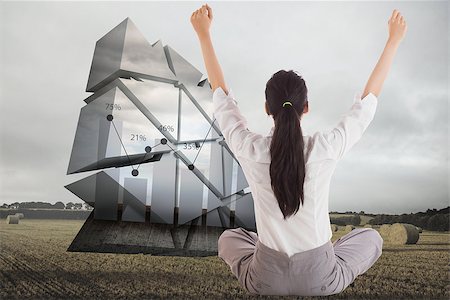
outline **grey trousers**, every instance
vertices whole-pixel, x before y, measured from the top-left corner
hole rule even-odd
[[[226,229],[220,236],[218,242],[218,256],[228,264],[232,272],[237,278],[242,287],[252,294],[271,295],[325,296],[339,293],[354,281],[357,276],[364,273],[375,263],[382,253],[383,240],[376,230],[369,228],[357,228],[346,234],[333,243],[330,241],[319,247],[295,254],[290,257],[284,253],[268,247],[259,241],[257,233],[240,228]]]

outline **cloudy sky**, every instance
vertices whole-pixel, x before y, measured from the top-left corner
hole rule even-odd
[[[394,8],[400,9],[408,24],[408,31],[398,51],[380,96],[376,115],[362,139],[338,164],[330,186],[330,210],[345,211],[349,210],[379,213],[407,213],[449,206],[448,63],[448,20],[449,10],[447,1],[401,2],[210,2],[213,9],[212,39],[228,86],[232,88],[243,113],[247,118],[250,130],[267,134],[274,121],[264,113],[264,87],[271,75],[281,69],[293,69],[303,75],[309,91],[309,112],[302,118],[304,134],[331,129],[351,106],[355,93],[362,90],[384,47],[388,34],[387,22]],[[151,44],[162,39],[163,45],[169,45],[206,75],[200,47],[188,17],[205,2],[0,2],[1,73],[0,132],[0,204],[18,201],[79,202],[64,186],[90,174],[66,175],[80,110],[89,94],[85,90],[96,41],[129,16]]]

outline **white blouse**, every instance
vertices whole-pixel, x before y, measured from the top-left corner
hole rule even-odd
[[[299,211],[285,220],[272,190],[269,170],[270,162],[270,144],[273,127],[267,136],[252,132],[247,129],[247,120],[241,113],[231,88],[227,95],[222,88],[218,87],[213,93],[214,116],[227,144],[239,162],[245,175],[253,196],[257,231],[260,242],[271,248],[286,253],[289,257],[296,253],[319,247],[331,239],[332,235],[329,216],[328,202],[330,181],[337,163],[352,147],[361,137],[374,117],[378,100],[374,94],[370,93],[361,100],[361,92],[355,92],[354,102],[349,111],[342,116],[336,127],[329,131],[303,136],[305,146],[304,150],[306,169],[304,188],[304,206],[300,205]]]

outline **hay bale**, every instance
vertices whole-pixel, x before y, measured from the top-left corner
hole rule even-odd
[[[423,233],[421,232],[423,231],[421,227],[417,227],[416,225],[416,229],[417,229],[419,233]]]
[[[19,219],[23,219],[24,218],[24,214],[22,213],[16,213],[15,215],[19,217]]]
[[[396,223],[389,227],[388,232],[385,238],[383,237],[384,240],[389,243],[402,245],[409,244],[416,244],[419,238],[419,232],[415,225],[404,223]]]
[[[334,224],[331,224],[331,228],[332,232],[337,232],[338,230],[338,226]]]
[[[344,232],[351,232],[354,228],[355,230],[355,226],[351,225],[346,225],[344,230],[346,231]]]
[[[364,225],[364,228],[372,228],[372,225],[368,224]]]
[[[390,229],[391,224],[384,224],[380,226],[379,231],[380,235],[384,238],[384,236],[387,236],[389,232],[389,227]]]
[[[15,215],[8,215],[6,219],[6,223],[9,224],[19,224],[19,217]]]

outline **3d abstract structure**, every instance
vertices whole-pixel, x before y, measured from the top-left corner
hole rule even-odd
[[[97,41],[88,80],[86,91],[94,93],[84,100],[87,104],[81,109],[67,173],[92,172],[87,177],[65,186],[68,190],[93,207],[94,209],[67,251],[127,253],[142,253],[158,255],[203,256],[217,255],[217,239],[226,228],[242,227],[256,232],[253,199],[242,169],[227,145],[213,116],[212,90],[207,79],[201,80],[202,74],[171,47],[162,45],[161,40],[151,45],[139,31],[131,20],[127,18]]]

